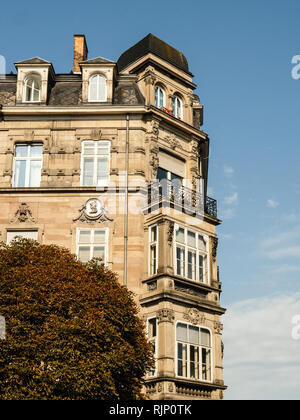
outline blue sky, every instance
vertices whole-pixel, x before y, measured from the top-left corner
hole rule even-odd
[[[86,33],[90,58],[101,56],[114,60],[125,50],[150,32],[183,52],[188,60],[204,110],[204,129],[211,137],[209,185],[210,195],[218,200],[219,215],[224,221],[218,229],[220,274],[223,287],[222,304],[229,309],[224,319],[225,365],[224,376],[229,388],[226,394],[226,399],[279,399],[299,399],[300,379],[300,341],[291,339],[292,317],[300,312],[300,224],[298,220],[300,201],[299,131],[300,81],[292,78],[292,57],[300,54],[300,2],[295,0],[277,1],[196,0],[164,2],[155,0],[150,2],[122,1],[107,2],[86,0],[65,3],[54,0],[43,8],[40,1],[29,1],[18,4],[7,2],[1,5],[0,28],[0,54],[6,58],[8,71],[14,70],[12,63],[38,55],[52,62],[57,73],[69,72],[72,67],[73,33]]]

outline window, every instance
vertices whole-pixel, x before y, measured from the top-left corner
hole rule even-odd
[[[41,80],[40,76],[36,75],[30,75],[25,79],[24,88],[24,95],[23,100],[26,102],[40,102],[41,98]]]
[[[104,264],[107,262],[107,253],[108,233],[108,229],[84,229],[79,228],[77,231],[77,255],[80,260],[85,263],[86,262],[93,258],[101,258]]]
[[[159,108],[164,107],[165,105],[165,94],[163,89],[159,86],[158,85],[155,89],[155,106]]]
[[[157,272],[158,264],[158,226],[156,225],[149,228],[149,248],[150,246],[149,253],[149,274],[154,276]]]
[[[19,231],[13,230],[15,231],[7,231],[7,244],[9,244],[15,237],[19,236],[23,238],[29,239],[38,240],[38,232],[37,230],[27,231]]]
[[[209,330],[192,325],[182,323],[178,323],[176,327],[177,357],[177,375],[183,377],[203,381],[211,381],[212,377],[211,368],[211,339]]]
[[[182,112],[183,106],[182,108],[182,103],[181,99],[177,96],[174,96],[172,100],[173,109],[173,113],[176,118],[182,119]]]
[[[43,144],[34,143],[30,144],[17,144],[15,147],[14,168],[13,187],[39,187],[41,179],[42,157],[42,152]]]
[[[82,166],[82,186],[104,186],[108,184],[109,175],[110,155],[110,141],[83,141]]]
[[[176,274],[180,276],[185,277],[191,280],[203,283],[208,283],[207,245],[207,241],[205,240],[204,236],[193,231],[181,227],[177,227],[176,232],[175,257]]]
[[[103,102],[107,100],[107,85],[105,76],[104,76],[100,74],[96,74],[92,76],[91,76],[89,80],[89,101],[92,102]]]
[[[154,356],[156,360],[157,356],[157,319],[155,318],[150,318],[152,319],[148,319],[147,334],[147,335],[149,342],[152,346],[154,351]],[[148,372],[147,376],[156,376],[156,362],[155,360],[155,365],[153,369],[149,372]]]

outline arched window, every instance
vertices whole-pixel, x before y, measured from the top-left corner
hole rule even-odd
[[[172,100],[173,108],[173,113],[176,118],[182,119],[182,112],[183,106],[182,108],[182,103],[181,99],[177,96],[175,95]]]
[[[159,108],[166,106],[165,105],[165,93],[163,89],[159,86],[156,86],[155,91],[155,106]]]
[[[104,76],[100,74],[96,74],[92,76],[91,76],[89,80],[89,101],[96,102],[103,102],[107,100],[107,85],[105,76]]]
[[[41,80],[40,76],[36,75],[31,75],[26,78],[24,88],[24,101],[29,102],[40,102],[41,98]]]

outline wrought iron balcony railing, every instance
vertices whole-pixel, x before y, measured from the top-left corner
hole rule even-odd
[[[206,214],[215,218],[217,218],[217,201],[209,197],[205,198],[203,194],[183,186],[178,182],[174,181],[163,180],[159,181],[155,181],[150,184],[148,188],[148,206],[154,206],[160,203],[165,206],[176,207],[174,208],[180,209],[184,212],[189,214],[196,215]]]

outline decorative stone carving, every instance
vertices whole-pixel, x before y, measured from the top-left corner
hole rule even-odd
[[[27,141],[33,141],[35,137],[35,134],[33,130],[25,130],[24,133],[24,140]]]
[[[212,258],[215,263],[217,256],[218,239],[219,238],[213,237],[211,237],[211,241],[212,257]]]
[[[175,318],[174,314],[174,310],[170,309],[161,309],[157,311],[157,315],[158,323],[163,322],[168,322],[173,323]]]
[[[174,222],[170,221],[168,223],[168,243],[171,247],[172,246],[174,233]]]
[[[159,148],[156,146],[155,146],[151,148],[150,153],[150,165],[152,168],[151,175],[152,179],[156,179],[157,174],[157,170],[159,166],[159,161],[158,154]]]
[[[184,318],[190,322],[195,325],[198,324],[202,324],[204,323],[206,319],[204,315],[200,313],[198,309],[196,308],[191,308],[185,313]]]
[[[222,334],[223,326],[223,324],[219,322],[215,321],[214,324],[214,328],[216,333],[218,334]]]
[[[10,223],[21,222],[19,223],[29,222],[36,223],[36,220],[33,218],[31,210],[27,203],[23,202],[24,203],[21,203],[13,218],[10,222]]]
[[[177,148],[175,147],[179,147],[180,144],[178,140],[177,140],[175,135],[173,134],[169,135],[165,138],[165,139],[169,145],[171,149],[175,150]]]
[[[101,129],[92,129],[90,135],[91,139],[94,140],[100,140],[102,136],[102,132]]]
[[[153,291],[157,289],[157,283],[158,282],[155,281],[147,283],[148,291]]]
[[[78,221],[87,223],[96,222],[100,223],[109,221],[110,222],[114,220],[112,219],[111,219],[106,215],[106,211],[100,200],[96,198],[90,198],[79,210],[80,214],[77,218],[73,219],[74,222]]]

